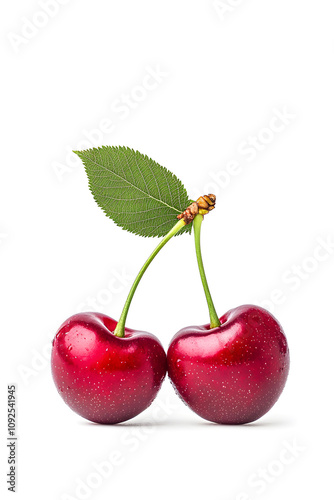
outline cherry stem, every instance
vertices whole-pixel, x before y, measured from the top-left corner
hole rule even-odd
[[[160,242],[158,245],[149,257],[141,269],[136,277],[128,295],[119,320],[114,332],[115,335],[119,337],[124,337],[125,333],[125,324],[128,313],[129,308],[138,285],[141,279],[148,267],[155,257],[159,252],[173,236],[185,226],[185,221],[181,218],[175,225]]]
[[[194,218],[193,224],[195,244],[197,261],[200,274],[204,291],[206,298],[208,306],[210,318],[210,328],[215,328],[220,326],[221,324],[215,309],[209,288],[205,272],[202,258],[200,238],[201,232],[201,226],[203,219],[203,215],[199,214]]]

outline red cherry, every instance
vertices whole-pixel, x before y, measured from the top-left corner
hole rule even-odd
[[[167,353],[168,373],[174,387],[179,396],[193,411],[206,420],[222,424],[243,424],[257,420],[270,410],[279,397],[284,387],[289,372],[289,352],[286,338],[280,324],[268,311],[256,306],[244,305],[231,310],[220,318],[221,326],[210,329],[210,325],[188,327],[181,330],[173,338]]]
[[[148,333],[132,330],[126,327],[124,338],[113,335],[117,322],[104,314],[91,312],[75,314],[62,324],[53,341],[52,356],[51,362],[53,378],[59,393],[69,407],[83,417],[96,423],[113,424],[125,421],[134,417],[146,409],[155,398],[165,377],[167,365],[164,349],[156,337]]]

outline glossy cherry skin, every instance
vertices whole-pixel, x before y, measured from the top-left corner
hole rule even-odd
[[[124,338],[113,335],[117,322],[104,314],[88,312],[74,315],[62,324],[53,341],[51,362],[53,379],[60,395],[70,408],[83,417],[94,422],[104,424],[114,424],[131,419],[146,409],[155,398],[165,377],[167,365],[165,351],[156,337],[148,333],[126,329]]]
[[[289,369],[289,352],[286,338],[280,324],[266,309],[251,305],[244,305],[231,310],[220,318],[221,326],[211,329],[209,325],[188,327],[181,330],[173,338],[167,353],[168,373],[175,390],[184,402],[196,413],[204,419],[221,424],[243,424],[257,420],[270,410],[279,397],[285,385]]]

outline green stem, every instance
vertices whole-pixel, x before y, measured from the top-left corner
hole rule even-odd
[[[201,230],[201,226],[203,219],[203,215],[199,214],[194,218],[193,224],[195,243],[196,253],[198,265],[203,287],[207,302],[209,311],[210,319],[210,328],[216,328],[221,324],[215,309],[205,274],[202,257],[201,250],[200,238]]]
[[[124,337],[125,333],[125,324],[129,308],[135,292],[140,281],[146,270],[152,261],[159,252],[172,237],[180,230],[184,227],[185,223],[181,218],[169,232],[161,241],[149,257],[139,272],[131,288],[122,311],[119,321],[115,329],[114,334],[119,337]]]

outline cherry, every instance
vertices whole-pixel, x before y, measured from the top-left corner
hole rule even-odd
[[[216,197],[212,194],[201,197],[178,216],[179,220],[156,247],[139,272],[131,288],[118,322],[103,314],[97,313],[82,313],[74,315],[61,325],[53,341],[52,358],[52,370],[54,381],[61,396],[72,409],[85,418],[94,422],[112,424],[128,420],[139,414],[151,404],[160,388],[165,376],[167,367],[170,379],[181,399],[200,416],[210,421],[225,424],[241,424],[251,422],[263,416],[275,403],[283,390],[289,372],[289,352],[286,338],[280,324],[269,312],[257,306],[247,305],[234,308],[219,319],[214,307],[204,270],[200,246],[200,232],[203,216],[214,208]],[[147,268],[158,253],[171,238],[187,224],[193,223],[197,261],[210,315],[210,324],[185,328],[174,337],[169,347],[167,357],[158,339],[149,333],[136,331],[125,327],[128,311],[136,289]]]
[[[289,372],[289,351],[285,335],[279,323],[268,311],[256,306],[244,305],[231,310],[220,318],[220,326],[212,328],[208,325],[184,328],[175,335],[167,352],[168,374],[176,391],[183,401],[195,412],[204,419],[221,424],[244,424],[258,419],[270,410],[279,397],[284,387]]]
[[[125,327],[128,311],[139,282],[150,264],[167,242],[198,214],[207,213],[214,208],[215,196],[208,195],[191,204],[178,218],[179,220],[160,242],[141,268],[130,290],[118,322],[103,314],[90,312],[77,314],[71,317],[61,325],[53,341],[51,365],[54,382],[60,395],[73,410],[83,417],[96,423],[113,424],[125,421],[134,417],[143,411],[151,404],[160,388],[167,372],[167,358],[162,346],[156,337],[148,333],[136,331]]]
[[[60,395],[70,408],[83,417],[96,423],[113,424],[125,421],[134,417],[147,408],[157,395],[166,374],[166,355],[162,346],[156,337],[151,334],[125,328],[124,338],[114,334],[118,322],[101,313],[88,312],[74,315],[62,324],[53,340],[52,357],[51,361],[53,378]]]
[[[176,391],[184,402],[200,416],[210,421],[223,424],[241,424],[251,422],[263,416],[275,404],[283,389],[289,372],[289,352],[286,338],[281,326],[273,316],[263,308],[251,305],[244,305],[231,310],[219,319],[212,300],[204,269],[200,243],[200,232],[204,214],[198,213],[193,220],[196,253],[200,275],[210,314],[210,324],[202,326],[184,328],[174,336],[167,352],[168,374]],[[215,198],[211,194],[203,199],[202,206],[205,210],[205,202],[214,204]]]
[[[129,329],[124,326],[130,305],[138,285],[146,270],[157,254],[172,237],[185,226],[185,222],[181,219],[160,242],[140,270],[130,290],[118,322],[103,314],[92,312],[80,313],[71,317],[61,325],[53,341],[51,362],[53,378],[59,393],[69,407],[83,417],[96,423],[113,424],[125,421],[134,417],[146,409],[152,402],[157,394],[166,375],[167,363],[165,351],[156,337],[148,333]]]

